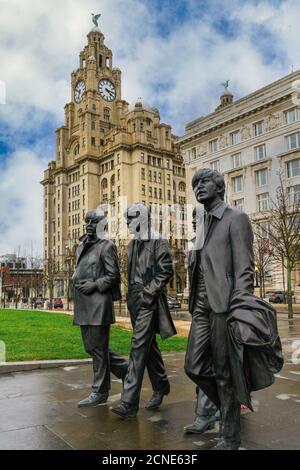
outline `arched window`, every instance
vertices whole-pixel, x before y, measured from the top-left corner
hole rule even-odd
[[[186,186],[184,182],[180,182],[179,185],[179,191],[185,191],[186,190]]]
[[[74,149],[74,155],[79,155],[80,151],[80,146],[81,145],[77,144]]]
[[[108,121],[106,122],[110,121],[110,109],[108,108],[104,108],[104,121]]]
[[[101,189],[104,190],[108,188],[108,182],[106,178],[104,178],[101,183]]]

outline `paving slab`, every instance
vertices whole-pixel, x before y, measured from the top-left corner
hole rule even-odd
[[[137,420],[122,420],[110,411],[110,407],[120,401],[121,381],[112,377],[109,403],[93,408],[77,408],[77,402],[89,394],[92,370],[90,364],[85,364],[12,373],[0,376],[0,449],[35,449],[146,450],[207,450],[215,444],[218,434],[218,426],[201,436],[183,434],[183,427],[193,421],[195,405],[195,387],[185,374],[183,369],[185,352],[170,352],[163,355],[171,386],[171,392],[165,399],[160,409],[152,412],[146,410],[145,405],[152,393],[150,383],[146,372],[141,396],[140,411]],[[298,362],[294,360],[296,342],[300,341],[300,319],[296,320],[293,328],[289,328],[285,319],[279,319],[279,327],[284,347],[285,365],[283,369],[277,376],[273,386],[253,394],[255,413],[242,412],[242,449],[300,449],[300,353]]]

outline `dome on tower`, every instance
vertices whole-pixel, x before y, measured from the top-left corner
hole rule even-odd
[[[134,103],[131,103],[129,107],[129,111],[138,110],[143,110],[141,109],[149,110],[149,107],[146,101],[141,98],[137,98],[139,99]]]
[[[102,34],[102,33],[99,27],[96,26],[92,28],[90,32],[97,32]]]

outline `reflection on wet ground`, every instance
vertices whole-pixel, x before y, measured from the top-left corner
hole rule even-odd
[[[77,402],[89,394],[91,375],[91,366],[87,365],[12,374],[0,377],[0,449],[149,449],[187,449],[198,450],[207,449],[216,443],[218,427],[202,435],[184,435],[183,427],[194,420],[195,388],[183,371],[184,353],[167,353],[164,357],[171,383],[171,392],[165,399],[161,409],[153,412],[146,411],[144,407],[151,394],[149,380],[145,376],[139,417],[135,420],[125,421],[110,412],[109,407],[120,399],[121,382],[113,379],[109,404],[90,409],[77,409]],[[294,322],[294,326],[290,327],[285,317],[279,315],[279,327],[286,360],[284,368],[277,376],[276,382],[272,387],[253,394],[253,399],[256,411],[243,413],[242,422],[242,449],[300,449],[300,316]]]

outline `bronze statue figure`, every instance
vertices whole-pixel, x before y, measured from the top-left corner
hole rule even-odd
[[[145,368],[147,369],[153,390],[153,396],[145,408],[152,410],[158,408],[161,404],[164,396],[169,393],[170,387],[162,357],[156,341],[155,335],[157,331],[164,339],[176,333],[168,306],[165,291],[165,287],[173,275],[172,258],[167,242],[151,232],[150,219],[150,212],[143,204],[133,204],[126,212],[125,216],[129,230],[134,236],[128,247],[128,287],[127,302],[130,313],[133,331],[128,369],[123,385],[122,403],[111,410],[122,417],[135,417],[138,411],[143,377]]]
[[[271,385],[274,380],[274,375],[283,365],[281,346],[277,331],[276,312],[269,304],[254,296],[254,271],[253,234],[249,217],[243,212],[224,203],[225,185],[224,178],[219,172],[209,169],[200,169],[194,174],[192,185],[197,201],[205,206],[204,245],[192,251],[189,266],[189,275],[191,282],[191,291],[189,301],[189,309],[192,314],[192,320],[185,363],[185,372],[221,411],[220,441],[213,449],[220,450],[238,449],[240,444],[240,404],[244,404],[252,409],[250,392]]]
[[[77,263],[75,272],[73,276],[74,292],[74,325],[80,325],[83,342],[86,352],[92,356],[94,377],[91,395],[78,403],[79,407],[95,406],[107,402],[110,386],[110,372],[120,379],[124,379],[127,369],[127,361],[109,349],[109,342],[110,326],[115,320],[113,301],[121,299],[119,266],[116,248],[113,242],[104,237],[98,239],[97,232],[97,226],[101,223],[106,224],[104,212],[98,209],[87,213],[85,217],[86,233],[81,239],[77,251]]]

